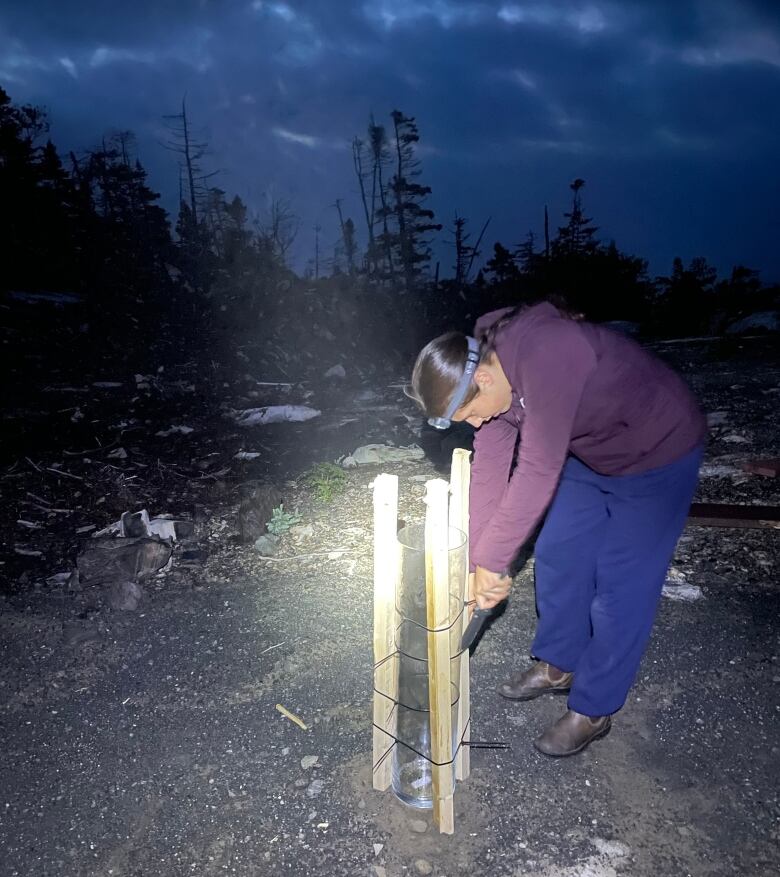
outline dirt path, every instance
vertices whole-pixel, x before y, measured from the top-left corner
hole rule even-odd
[[[531,568],[521,571],[508,610],[484,636],[472,660],[473,736],[510,743],[510,750],[472,752],[472,777],[456,789],[456,836],[440,837],[423,814],[371,789],[371,623],[370,484],[378,466],[348,471],[346,492],[331,505],[318,504],[300,483],[286,485],[290,507],[297,506],[311,531],[284,537],[280,558],[269,560],[227,538],[235,531],[235,505],[214,506],[201,534],[209,555],[204,565],[163,573],[149,584],[137,612],[111,612],[95,588],[73,593],[34,582],[11,589],[1,603],[0,736],[5,756],[0,771],[0,873],[11,875],[356,875],[395,877],[414,874],[567,877],[776,875],[780,864],[780,591],[777,586],[778,535],[773,531],[687,530],[673,567],[702,597],[689,603],[666,598],[636,686],[609,736],[575,759],[546,760],[530,742],[565,706],[558,698],[514,705],[495,695],[495,682],[526,661],[535,621]],[[726,436],[746,433],[756,454],[776,450],[771,413],[776,370],[757,375],[743,364],[739,379],[754,394],[725,392],[737,380],[709,371],[707,410],[726,410],[729,424],[713,437],[707,464],[733,465],[735,444]],[[704,477],[699,498],[778,502],[773,482],[720,475]],[[436,474],[430,462],[380,467],[400,475],[404,519],[421,518],[423,480]],[[309,725],[305,732],[274,709],[281,703]]]

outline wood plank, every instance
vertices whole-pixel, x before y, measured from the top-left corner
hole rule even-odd
[[[398,661],[389,657],[394,651],[393,637],[396,587],[399,570],[399,548],[397,538],[398,496],[398,476],[381,473],[374,482],[374,627],[373,646],[375,670],[374,675],[374,687],[388,696],[373,693],[373,787],[381,792],[389,788],[392,780],[392,756],[390,752],[395,744],[397,712],[394,702],[398,695]]]
[[[455,449],[452,456],[450,487],[450,497],[449,518],[450,526],[460,530],[468,540],[469,524],[470,452],[464,449]],[[459,680],[459,693],[456,740],[467,744],[470,739],[470,655],[467,648],[460,657]],[[461,745],[456,756],[456,780],[466,780],[470,774],[470,750],[468,745]],[[461,590],[464,603],[469,599],[469,576],[468,541],[465,554],[464,574]],[[469,617],[468,610],[464,607],[462,622],[458,637],[460,638],[468,625]]]
[[[754,460],[743,463],[741,467],[745,472],[766,477],[780,477],[780,458],[766,459]]]
[[[693,503],[690,508],[687,526],[697,526],[743,528],[771,528],[780,529],[780,506],[755,506],[728,504]]]
[[[426,504],[425,541],[426,563],[426,594],[428,637],[428,666],[434,823],[438,825],[440,832],[450,834],[454,833],[454,780],[452,760],[452,744],[453,740],[450,647],[450,632],[447,628],[450,622],[448,539],[449,524],[448,509],[449,484],[441,478],[426,482]]]

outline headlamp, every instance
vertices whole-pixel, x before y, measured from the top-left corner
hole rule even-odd
[[[428,418],[428,424],[439,430],[445,430],[450,427],[453,415],[461,406],[466,396],[479,361],[479,343],[472,337],[467,337],[468,350],[466,362],[463,374],[460,379],[451,398],[449,405],[443,416],[433,417]]]

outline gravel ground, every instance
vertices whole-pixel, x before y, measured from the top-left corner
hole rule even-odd
[[[348,471],[346,492],[329,506],[318,503],[299,481],[286,484],[285,506],[299,509],[305,526],[284,536],[280,556],[269,561],[235,542],[237,504],[212,504],[197,534],[209,557],[201,566],[178,563],[146,584],[144,598],[135,612],[111,611],[97,585],[73,592],[46,583],[38,566],[1,598],[0,737],[6,757],[0,767],[0,873],[10,875],[212,875],[320,874],[398,877],[417,874],[558,877],[777,875],[780,870],[780,591],[777,586],[778,531],[687,528],[669,578],[689,586],[698,600],[665,599],[638,680],[610,735],[573,759],[549,760],[532,749],[531,740],[564,709],[563,699],[552,697],[520,705],[501,700],[495,684],[526,661],[535,622],[531,564],[519,573],[509,607],[484,636],[472,659],[473,738],[506,741],[509,750],[474,750],[471,777],[456,788],[456,835],[439,836],[427,815],[371,789],[371,480],[380,471],[396,472],[401,481],[401,516],[408,521],[422,518],[423,481],[437,474],[426,460]],[[766,345],[721,350],[689,343],[661,350],[687,373],[715,422],[698,498],[709,501],[780,504],[777,480],[742,474],[737,464],[749,457],[778,456],[776,419],[780,372]],[[307,723],[305,731],[275,710],[280,703]]]

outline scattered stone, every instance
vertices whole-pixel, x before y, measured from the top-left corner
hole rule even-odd
[[[369,444],[357,448],[352,454],[344,458],[341,462],[343,468],[354,468],[360,465],[415,461],[423,459],[425,455],[423,449],[416,445],[405,447],[397,447],[381,444]]]
[[[319,760],[319,756],[315,755],[306,755],[301,760],[301,767],[305,770],[312,768],[318,764]]]
[[[264,534],[257,539],[253,545],[253,549],[264,556],[275,556],[279,550],[279,538],[270,534]]]
[[[384,847],[384,844],[379,843],[375,843],[373,844],[374,854],[377,857]]]
[[[303,788],[309,786],[309,780],[302,778],[296,779],[294,784],[296,788]]]
[[[287,422],[303,422],[321,416],[321,411],[307,406],[297,405],[274,405],[232,412],[232,417],[239,426],[247,427]]]
[[[318,797],[324,789],[325,784],[323,780],[319,779],[314,779],[309,785],[306,790],[307,797],[312,798]]]
[[[374,877],[387,877],[386,867],[379,865],[373,865],[372,868]]]
[[[690,602],[694,602],[703,599],[704,595],[700,587],[689,583],[672,584],[668,583],[663,586],[662,592],[662,596],[675,601]]]
[[[627,857],[630,853],[630,849],[629,845],[619,841],[596,837],[589,840],[597,850],[604,855],[611,857]]]
[[[338,378],[342,379],[346,377],[346,371],[342,364],[337,364],[328,369],[324,374],[324,378]]]
[[[725,411],[714,411],[707,413],[706,417],[708,426],[712,427],[715,426],[724,426],[728,421],[728,413]]]
[[[414,867],[418,874],[425,875],[429,875],[433,872],[433,868],[432,864],[428,861],[424,859],[417,859],[414,863]]]
[[[413,819],[410,823],[410,828],[412,832],[420,834],[426,833],[428,829],[428,823],[421,819]]]

